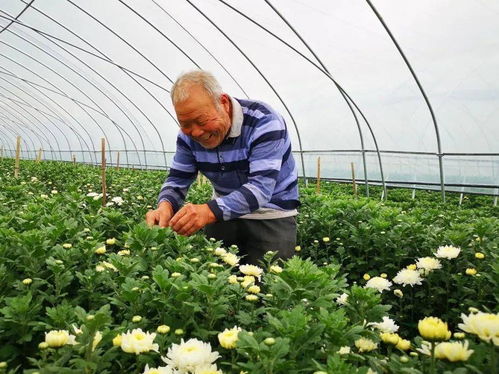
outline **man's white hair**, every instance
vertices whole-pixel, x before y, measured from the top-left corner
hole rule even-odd
[[[190,96],[190,88],[193,86],[199,86],[211,97],[217,108],[220,106],[220,97],[223,93],[221,87],[215,77],[209,72],[202,70],[194,70],[180,75],[172,87],[170,95],[171,95],[172,103],[175,105],[180,102],[184,101]]]

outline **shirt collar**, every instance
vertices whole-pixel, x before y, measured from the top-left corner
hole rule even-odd
[[[240,136],[241,132],[242,125],[244,117],[241,105],[240,104],[237,100],[230,96],[229,96],[231,101],[232,107],[232,122],[230,130],[228,136],[227,134],[227,138],[234,138]]]

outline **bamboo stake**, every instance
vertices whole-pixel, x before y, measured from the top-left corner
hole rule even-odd
[[[105,145],[105,138],[101,138],[101,156],[102,154],[101,163],[101,171],[102,191],[102,206],[105,207],[106,205],[106,194],[107,190],[106,181],[106,166]]]
[[[3,154],[4,148],[3,144],[0,149],[0,160],[3,159]]]
[[[76,157],[73,153],[72,158],[73,165],[76,165]]]
[[[317,159],[317,171],[316,188],[316,194],[320,194],[321,184],[320,186],[321,176],[321,161],[319,156]]]
[[[41,160],[42,156],[42,148],[40,148],[38,152],[37,158],[36,161],[38,164]]]
[[[358,197],[357,186],[355,178],[355,167],[353,162],[351,162],[352,179],[353,187],[353,191],[356,198]]]
[[[19,177],[20,165],[20,154],[21,140],[21,136],[17,136],[16,146],[16,150],[15,167],[14,174],[15,178],[18,178]]]
[[[116,171],[117,170],[119,170],[120,164],[120,153],[118,150],[117,155]]]

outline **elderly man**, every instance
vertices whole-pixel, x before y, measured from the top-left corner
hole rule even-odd
[[[223,241],[226,246],[237,245],[244,262],[256,264],[268,250],[277,251],[280,258],[287,258],[292,256],[296,242],[296,209],[299,205],[297,179],[297,170],[291,150],[291,143],[284,119],[268,105],[259,101],[235,99],[222,91],[217,81],[210,73],[203,71],[195,71],[180,75],[170,92],[180,127],[173,164],[159,195],[157,209],[147,212],[146,219],[149,225],[169,226],[179,234],[189,236],[204,227],[207,235]],[[183,204],[188,189],[196,178],[198,171],[205,175],[213,185],[213,199],[204,204]]]

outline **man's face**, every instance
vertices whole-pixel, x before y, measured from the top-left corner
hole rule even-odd
[[[189,97],[185,100],[175,105],[175,110],[180,126],[182,132],[200,144],[205,148],[210,149],[214,148],[221,144],[229,130],[231,125],[231,115],[230,98],[225,94],[221,95],[219,110],[216,105],[203,89],[198,86],[189,87]]]

